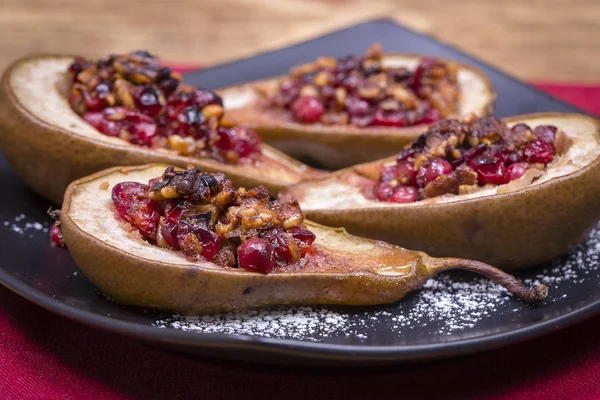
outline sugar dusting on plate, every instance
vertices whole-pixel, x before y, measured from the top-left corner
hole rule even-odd
[[[196,317],[175,315],[156,321],[154,325],[158,327],[198,332],[318,341],[335,336],[352,336],[358,339],[367,339],[374,331],[374,326],[383,326],[396,332],[400,335],[404,332],[421,329],[424,324],[431,326],[435,334],[448,335],[475,327],[478,322],[503,312],[518,312],[527,305],[514,301],[505,289],[485,279],[453,274],[442,274],[429,280],[423,289],[406,299],[407,307],[391,305],[383,309],[379,308],[356,311],[346,308],[342,311],[333,307],[282,307],[245,312]],[[567,295],[553,294],[563,284],[581,283],[600,270],[600,224],[582,245],[576,247],[568,256],[553,261],[548,267],[519,275],[529,285],[542,282],[550,288],[550,295],[546,302],[566,301]],[[506,308],[509,302],[516,306]]]
[[[153,324],[157,327],[196,332],[319,341],[336,336],[350,336],[363,341],[379,329],[393,330],[399,335],[411,331],[418,331],[429,325],[429,331],[439,335],[448,335],[473,328],[480,321],[502,313],[511,312],[518,313],[522,308],[527,306],[513,300],[505,289],[485,279],[457,274],[442,274],[429,280],[422,289],[405,299],[401,305],[397,304],[376,308],[341,308],[321,306],[283,307],[198,317],[188,317],[177,315],[170,315],[158,320]],[[543,283],[549,287],[550,295],[546,302],[566,301],[568,295],[556,293],[561,286],[581,283],[600,272],[600,223],[584,243],[574,249],[569,255],[552,262],[548,267],[519,275],[527,285]],[[28,221],[26,215],[20,214],[14,218],[2,222],[3,227],[23,237],[30,237],[34,234],[44,234],[48,232],[49,222]],[[508,303],[516,305],[507,308]]]

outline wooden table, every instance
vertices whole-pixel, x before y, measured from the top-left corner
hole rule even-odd
[[[0,71],[14,59],[28,53],[41,52],[99,55],[141,48],[154,52],[171,62],[212,64],[279,47],[366,19],[387,16],[415,29],[467,50],[473,54],[521,78],[532,79],[589,82],[600,82],[600,0],[504,0],[440,0],[434,1],[420,0],[208,0],[134,1],[112,0],[3,0],[0,4]]]

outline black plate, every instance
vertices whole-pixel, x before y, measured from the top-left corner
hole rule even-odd
[[[46,231],[49,221],[45,213],[50,204],[32,193],[19,181],[2,158],[0,162],[0,186],[3,190],[0,224],[0,281],[7,287],[34,302],[63,316],[100,328],[130,336],[164,347],[186,352],[241,360],[289,364],[372,365],[450,356],[489,349],[532,338],[569,325],[600,311],[600,280],[596,242],[600,235],[596,234],[570,257],[555,262],[553,266],[524,273],[519,277],[531,279],[544,275],[550,275],[551,294],[548,301],[538,306],[526,306],[499,292],[485,293],[491,286],[465,289],[460,286],[477,281],[471,276],[454,275],[441,277],[435,283],[451,290],[452,296],[445,295],[440,302],[435,286],[411,296],[403,302],[382,308],[356,309],[327,309],[331,318],[311,327],[304,316],[296,330],[289,328],[292,321],[278,331],[271,322],[268,329],[257,325],[252,335],[189,332],[179,329],[155,327],[156,321],[167,317],[154,312],[120,306],[101,297],[91,283],[80,274],[67,251],[48,246]],[[379,20],[362,24],[284,49],[188,74],[185,80],[200,86],[216,88],[283,73],[291,66],[325,54],[339,56],[363,50],[375,42],[380,42],[386,51],[425,53],[463,61],[481,68],[490,76],[498,95],[497,112],[499,116],[545,111],[580,111],[458,51],[385,20]],[[230,331],[240,332],[240,328],[229,324]],[[273,338],[256,337],[270,332]],[[472,295],[472,290],[485,291],[477,295]],[[449,317],[445,311],[454,307]],[[309,318],[319,318],[316,313]]]

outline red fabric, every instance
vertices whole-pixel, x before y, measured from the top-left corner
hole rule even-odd
[[[397,367],[349,371],[339,371],[316,369],[291,369],[259,367],[193,359],[156,349],[122,337],[102,332],[61,318],[30,303],[0,286],[0,399],[163,399],[266,399],[270,398],[301,399],[325,398],[330,399],[391,398],[460,399],[600,399],[600,317],[596,317],[572,327],[526,343],[462,358]],[[600,116],[600,88],[551,85],[544,84],[540,87]]]

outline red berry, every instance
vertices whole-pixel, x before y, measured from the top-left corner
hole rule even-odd
[[[313,97],[305,96],[301,96],[296,99],[292,104],[291,109],[296,119],[301,122],[306,122],[311,123],[318,122],[323,114],[325,113],[325,109],[322,103],[317,99]]]
[[[387,201],[391,198],[394,193],[394,188],[388,183],[384,182],[380,182],[376,188],[375,193],[377,200],[382,201]]]
[[[536,127],[533,131],[533,135],[543,142],[553,144],[555,140],[555,136],[557,128],[555,126],[541,125]]]
[[[237,126],[232,128],[224,128],[222,127],[218,129],[219,140],[215,143],[215,147],[223,151],[234,151],[242,158],[247,157],[260,150],[261,140],[260,136],[253,130]]]
[[[177,232],[179,224],[179,219],[183,210],[179,207],[175,207],[170,209],[165,209],[165,216],[161,228],[161,233],[168,245],[175,249],[179,249],[179,244],[177,238]]]
[[[468,164],[470,168],[474,170],[478,175],[478,181],[479,185],[484,185],[488,184],[499,185],[504,184],[508,182],[505,173],[505,168],[504,164],[505,158],[500,154],[489,151],[471,159]]]
[[[157,127],[154,121],[149,117],[140,113],[132,111],[124,107],[115,107],[113,108],[107,108],[101,111],[91,111],[87,112],[83,115],[83,119],[103,134],[110,136],[117,137],[121,135],[122,131],[129,133],[129,141],[132,143],[147,146],[151,146],[153,137],[155,136]],[[118,114],[118,118],[114,117]]]
[[[60,226],[56,225],[54,225],[50,228],[49,233],[49,237],[51,245],[58,247],[65,247],[64,239],[62,233]]]
[[[400,186],[395,189],[394,192],[388,201],[396,203],[409,203],[417,201],[418,192],[415,187],[410,187]]]
[[[120,216],[134,227],[138,229],[145,238],[151,240],[155,240],[159,220],[162,213],[162,209],[156,202],[145,197],[147,186],[143,184],[135,182],[123,182],[115,185],[112,191],[112,200]]]
[[[315,234],[311,231],[303,227],[297,226],[296,227],[289,229],[288,232],[291,233],[297,244],[300,250],[300,255],[304,256],[312,249],[312,245],[316,238]]]
[[[205,217],[204,213],[183,219],[181,217],[177,229],[177,240],[179,246],[187,256],[193,259],[200,255],[208,261],[211,261],[220,248],[220,239],[208,226],[208,220],[210,220],[210,216]],[[197,248],[197,244],[201,245],[201,249]]]
[[[158,90],[151,85],[146,85],[144,86],[139,86],[136,90],[134,98],[135,99],[136,107],[144,114],[153,117],[159,114],[163,108],[163,106],[160,102],[160,94]]]
[[[509,182],[517,179],[524,175],[527,170],[528,169],[526,164],[522,163],[514,163],[506,168],[504,173],[506,181]]]
[[[238,247],[238,256],[239,266],[244,269],[249,271],[258,272],[266,274],[272,271],[276,265],[276,259],[274,250],[270,243],[266,240],[261,238],[252,238]]]
[[[447,161],[443,159],[439,158],[432,158],[422,165],[419,169],[416,177],[417,181],[417,185],[422,188],[426,186],[430,182],[434,180],[439,176],[451,173],[452,172],[452,168],[451,164]]]
[[[391,113],[387,113],[382,110],[377,110],[373,117],[372,125],[375,126],[400,127],[404,127],[409,123],[405,115],[398,113],[393,112]]]
[[[412,81],[410,85],[413,90],[417,91],[421,86],[423,77],[427,71],[431,69],[438,64],[438,60],[428,57],[426,57],[421,60],[419,64],[415,70]]]
[[[416,186],[417,183],[416,178],[416,173],[414,170],[414,164],[411,162],[402,160],[398,162],[396,168],[396,176],[400,184],[404,186]]]
[[[441,116],[439,112],[436,108],[430,107],[432,108],[427,109],[427,110],[423,116],[415,122],[415,125],[424,124],[431,124],[441,119]]]
[[[355,97],[348,97],[345,102],[349,117],[365,117],[369,112],[369,104],[365,101]]]
[[[540,139],[537,139],[527,144],[523,151],[524,157],[526,162],[533,163],[543,163],[545,164],[551,162],[553,158],[555,150],[553,144],[545,142]]]

